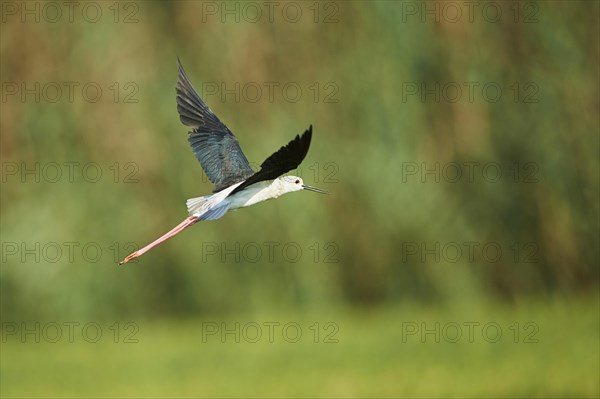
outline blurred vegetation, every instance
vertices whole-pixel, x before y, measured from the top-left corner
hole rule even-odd
[[[187,319],[176,322],[140,322],[138,332],[131,337],[140,343],[125,343],[123,333],[114,344],[114,330],[103,327],[106,337],[94,345],[84,341],[77,330],[73,343],[64,342],[22,345],[12,336],[4,347],[2,356],[13,360],[3,370],[2,397],[349,397],[594,397],[597,392],[597,360],[588,352],[597,342],[596,306],[592,303],[576,300],[563,303],[535,303],[516,309],[501,307],[485,308],[480,312],[444,308],[424,310],[421,306],[410,305],[367,311],[339,312],[318,317],[289,313],[257,318],[235,317],[219,319],[232,330],[235,323],[253,322],[263,326],[262,337],[254,344],[254,330],[245,336],[241,332],[238,343],[232,333],[222,340],[221,332],[203,338],[202,322]],[[466,328],[458,343],[449,342],[453,337],[441,334],[437,343],[431,333],[421,343],[421,332],[411,335],[403,334],[403,321],[422,320],[431,330],[437,321],[443,326],[458,320],[481,321],[469,343]],[[296,343],[288,343],[282,338],[281,329],[275,330],[271,344],[264,323],[277,323],[281,326],[293,319],[302,327],[302,338]],[[490,320],[502,326],[502,336],[495,344],[483,340],[480,327]],[[534,313],[540,332],[530,338],[538,342],[527,342],[523,325]],[[337,321],[338,330],[331,338],[339,341],[326,344],[323,326],[330,316]],[[320,321],[321,333],[316,343],[310,326]],[[520,323],[521,334],[518,338],[510,327],[516,322]]]
[[[448,306],[459,316],[462,309],[493,309],[497,306],[531,309],[527,320],[543,319],[542,333],[567,334],[568,317],[552,320],[552,303],[566,301],[562,308],[580,322],[592,318],[586,337],[598,334],[599,245],[598,2],[499,2],[504,13],[499,23],[487,23],[478,12],[473,22],[407,16],[406,4],[440,8],[442,2],[370,2],[318,3],[320,20],[333,9],[337,23],[314,23],[314,3],[297,3],[304,12],[298,23],[285,22],[278,13],[272,23],[265,17],[255,23],[205,14],[206,2],[135,2],[137,23],[120,23],[128,9],[123,8],[116,24],[109,3],[99,3],[105,15],[97,22],[23,22],[12,15],[2,22],[0,71],[2,76],[1,149],[3,176],[0,205],[2,242],[35,247],[57,242],[64,252],[57,262],[8,254],[4,245],[1,275],[2,321],[41,320],[184,320],[192,325],[202,319],[263,314],[338,315],[350,336],[343,351],[369,350],[356,329],[364,312],[381,312],[369,333],[378,351],[385,353],[385,338],[380,344],[375,337],[397,323],[393,310],[407,301],[413,304],[412,318],[440,316],[437,306]],[[258,102],[205,94],[208,105],[234,132],[254,166],[312,123],[314,130],[312,148],[298,173],[310,184],[330,190],[330,197],[303,192],[227,215],[219,221],[199,224],[140,258],[139,262],[117,267],[115,262],[131,252],[130,241],[142,247],[185,218],[185,199],[210,193],[212,188],[190,150],[175,107],[176,60],[178,55],[197,90],[207,82],[225,83],[228,88],[253,82],[297,83],[304,92],[297,102],[288,101],[277,88],[272,102],[264,89]],[[405,378],[441,378],[439,388],[431,384],[404,390],[386,389],[395,376],[385,374],[350,390],[316,384],[321,390],[291,389],[298,395],[437,395],[471,393],[478,395],[599,395],[598,383],[582,385],[576,370],[553,370],[548,375],[568,373],[547,386],[543,368],[527,387],[508,379],[506,387],[479,386],[468,392],[459,389],[478,378],[455,380],[457,374],[435,371]],[[7,95],[7,82],[26,85],[77,82],[74,100],[35,101],[33,95]],[[78,162],[73,181],[66,178],[67,166],[58,182],[6,174],[8,165],[31,167]],[[478,383],[499,377],[525,358],[496,347],[462,371],[468,372],[507,356]],[[406,94],[415,85],[429,88],[454,82],[464,89],[458,102]],[[476,163],[473,182],[464,173],[457,183],[443,173],[438,181],[422,169]],[[586,339],[589,352],[565,359],[585,363],[598,375],[598,341]],[[425,356],[422,367],[455,358],[458,348],[438,355],[433,347],[427,354],[415,349],[409,359]],[[438,260],[426,251],[456,242],[463,254],[456,262],[448,252]],[[103,88],[98,102],[85,101],[80,90],[90,81]],[[339,376],[339,385],[356,377],[362,364],[358,355]],[[82,165],[98,164],[103,176],[93,184],[82,177]],[[256,263],[234,248],[257,244],[264,251]],[[491,262],[480,249],[489,242],[501,246],[502,258]],[[89,242],[103,250],[98,262],[88,262],[81,250]],[[503,176],[496,183],[482,177],[484,165],[499,165]],[[537,11],[533,20],[513,20],[515,7],[525,11],[533,3]],[[284,395],[284,389],[229,390],[231,396],[246,393]],[[194,337],[181,331],[181,342],[162,342],[180,353]],[[483,86],[490,83],[503,89],[497,102],[482,94]],[[297,262],[290,261],[281,250],[287,243],[303,250]],[[301,364],[281,381],[292,381],[307,370]],[[22,365],[39,356],[36,347],[27,348]],[[466,82],[477,82],[473,101],[467,100]],[[151,353],[141,353],[131,361],[149,365]],[[324,365],[339,366],[332,353],[324,353]],[[277,243],[273,262],[267,258],[267,243]],[[278,356],[299,356],[303,350],[286,348]],[[158,331],[149,342],[165,341],[170,333]],[[479,243],[472,260],[464,243]],[[30,395],[41,395],[49,381],[43,381]],[[77,243],[72,262],[65,243]],[[270,356],[260,353],[257,362],[271,362]],[[364,366],[376,374],[376,359]],[[84,351],[65,354],[73,362]],[[408,254],[415,244],[426,253]],[[408,166],[420,168],[416,175],[407,174]],[[22,350],[9,346],[7,352],[15,356]],[[211,364],[192,370],[205,374]],[[107,363],[119,348],[104,354]],[[110,381],[114,375],[107,372],[100,379]],[[250,373],[241,385],[254,383]],[[534,351],[554,350],[540,344]],[[241,259],[225,252],[232,247]],[[132,171],[135,182],[124,182]],[[41,353],[59,350],[51,345]]]

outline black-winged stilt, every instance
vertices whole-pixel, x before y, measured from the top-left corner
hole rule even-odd
[[[312,135],[312,125],[301,136],[297,135],[294,139],[274,153],[263,162],[258,173],[253,170],[233,134],[218,118],[203,101],[194,89],[178,58],[177,109],[182,123],[192,128],[189,134],[188,140],[196,157],[210,180],[215,185],[214,194],[187,200],[188,216],[183,222],[153,242],[127,256],[118,264],[123,264],[141,255],[201,220],[213,220],[221,218],[228,210],[250,206],[260,202],[279,197],[284,194],[305,189],[326,194],[324,190],[306,185],[300,177],[292,176],[279,177],[285,173],[298,167],[308,152]]]

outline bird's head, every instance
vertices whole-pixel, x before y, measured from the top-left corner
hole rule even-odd
[[[303,190],[307,190],[312,191],[323,194],[327,194],[328,193],[324,190],[304,184],[302,178],[295,176],[284,176],[279,179],[283,189],[283,193],[285,193]]]

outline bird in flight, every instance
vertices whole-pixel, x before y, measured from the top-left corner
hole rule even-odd
[[[304,184],[300,177],[292,176],[280,176],[298,167],[308,152],[312,135],[312,125],[301,136],[297,135],[294,139],[267,158],[262,164],[259,171],[255,172],[250,165],[233,133],[219,119],[202,100],[193,87],[178,58],[177,109],[182,123],[190,128],[188,139],[194,153],[209,179],[215,186],[213,194],[187,200],[188,217],[177,226],[153,242],[127,256],[118,264],[123,264],[141,255],[199,221],[220,219],[229,210],[250,206],[294,191],[307,190],[325,194],[324,190]]]

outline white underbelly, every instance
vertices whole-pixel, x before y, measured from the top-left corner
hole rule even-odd
[[[230,208],[232,209],[245,207],[250,206],[274,197],[267,196],[267,191],[272,182],[268,181],[266,182],[259,182],[244,190],[235,194],[231,198],[231,203]]]

